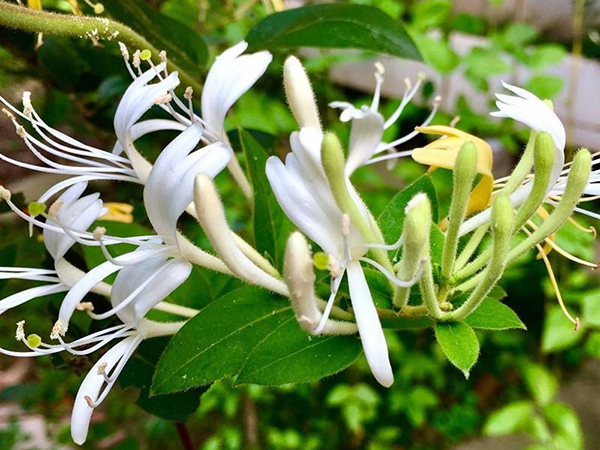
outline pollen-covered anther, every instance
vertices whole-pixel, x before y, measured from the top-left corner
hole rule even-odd
[[[154,102],[156,105],[165,104],[166,104],[172,101],[172,97],[170,93],[166,93],[157,97]]]
[[[337,261],[332,258],[330,258],[328,269],[332,278],[337,278],[341,276],[343,272],[342,273],[342,269]]]
[[[52,217],[57,217],[58,214],[64,203],[63,199],[58,199],[51,205],[48,211],[49,216]]]
[[[98,375],[105,375],[106,373],[107,362],[103,362],[99,364],[98,369]]]
[[[450,127],[455,128],[458,123],[460,122],[461,118],[461,116],[459,115],[455,115],[457,116],[454,116],[449,125]]]
[[[26,131],[24,127],[16,123],[15,124],[15,128],[17,135],[21,137],[21,138],[25,138],[26,136]]]
[[[193,93],[193,89],[191,86],[187,86],[184,93],[184,98],[191,101]]]
[[[575,332],[578,332],[580,329],[580,325],[581,325],[579,317],[576,317],[575,320]]]
[[[5,201],[10,201],[11,197],[11,191],[0,185],[0,199],[1,199]]]
[[[440,105],[442,100],[442,96],[438,95],[434,98],[433,105],[433,107],[436,108]]]
[[[411,91],[413,86],[412,83],[411,79],[409,77],[405,77],[404,80],[405,87],[406,91]]]
[[[84,398],[90,408],[95,408],[96,406],[91,397],[87,396],[84,397]]]
[[[22,93],[22,98],[23,108],[24,106],[23,113],[29,118],[33,117],[32,116],[33,108],[31,101],[31,92],[27,91],[26,91]]]
[[[81,302],[76,305],[76,309],[80,311],[87,311],[92,312],[94,311],[94,307],[93,303],[89,302]]]
[[[127,46],[122,42],[118,42],[119,47],[122,57],[126,60],[124,61],[129,61],[130,56],[128,50]]]
[[[139,49],[135,51],[133,55],[132,65],[138,70],[141,65],[141,60],[140,55],[141,53]]]
[[[93,232],[93,235],[94,239],[98,241],[102,239],[106,233],[106,228],[104,227],[96,227]]]
[[[22,341],[25,339],[25,335],[24,328],[25,322],[26,321],[22,320],[15,325],[17,326],[16,330],[15,337],[17,341]]]
[[[53,327],[51,331],[50,338],[51,339],[55,340],[59,338],[59,336],[64,336],[66,332],[66,329],[60,320],[57,320]]]
[[[2,113],[4,113],[9,119],[14,120],[15,120],[15,118],[14,114],[7,109],[6,108],[2,108]]]
[[[159,52],[159,58],[163,64],[167,62],[167,54],[165,50],[163,50]]]
[[[384,75],[385,73],[385,67],[380,61],[376,61],[374,65],[377,73],[381,75]]]

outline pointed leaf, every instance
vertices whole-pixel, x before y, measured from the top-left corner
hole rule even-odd
[[[244,364],[251,351],[276,328],[289,319],[292,313],[289,302],[266,291],[251,287],[245,287],[228,294],[208,306],[192,319],[173,337],[159,361],[152,385],[152,393],[156,395],[177,392],[204,385],[228,376],[235,376]]]
[[[237,384],[281,385],[291,383],[300,383],[320,379],[334,374],[342,370],[354,362],[361,353],[360,341],[354,336],[331,336],[315,337],[308,334],[299,327],[295,317],[291,317],[274,331],[253,350],[236,380]]]
[[[401,24],[377,8],[365,5],[347,4],[334,4],[311,5],[288,10],[270,15],[253,27],[246,38],[252,49],[275,49],[305,47],[338,48],[354,48],[379,52],[410,59],[422,60],[414,43]]]
[[[491,330],[525,329],[526,327],[513,310],[499,301],[492,298],[486,298],[478,308],[470,315],[464,321],[473,328],[477,328]]]
[[[465,323],[457,322],[440,322],[435,325],[435,332],[436,338],[448,360],[465,374],[468,379],[470,370],[477,360],[479,353],[479,343],[476,335],[472,328]]]

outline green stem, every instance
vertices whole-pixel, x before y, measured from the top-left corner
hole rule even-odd
[[[456,260],[454,270],[457,271],[461,270],[467,263],[479,246],[483,238],[484,238],[488,231],[489,225],[483,225],[475,231],[469,240]]]
[[[94,38],[100,40],[117,40],[132,48],[150,50],[153,56],[158,58],[159,50],[144,38],[129,27],[119,22],[103,17],[78,16],[30,9],[22,6],[14,5],[4,1],[0,1],[0,26],[22,30],[22,31],[77,38]],[[179,72],[182,81],[193,88],[197,92],[201,92],[203,87],[174,62],[168,61],[169,70]]]
[[[537,132],[532,130],[527,145],[519,162],[511,174],[507,182],[500,192],[503,194],[511,194],[519,187],[530,172],[533,165],[533,155]]]
[[[496,198],[492,210],[492,254],[484,275],[482,280],[468,298],[463,305],[453,312],[448,314],[448,317],[454,320],[461,321],[467,317],[477,309],[500,278],[503,273],[507,263],[507,255],[511,239],[514,222],[514,216],[512,207],[506,194]]]
[[[419,285],[424,304],[430,316],[438,321],[443,315],[437,300],[432,272],[431,258],[428,258],[423,267],[423,274],[419,282]]]

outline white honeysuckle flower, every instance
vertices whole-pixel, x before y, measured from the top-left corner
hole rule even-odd
[[[163,290],[170,293],[183,283],[191,274],[192,265],[183,254],[180,245],[186,242],[177,231],[177,221],[194,197],[194,179],[201,173],[214,178],[227,165],[232,153],[230,148],[220,143],[211,144],[193,152],[202,138],[202,126],[196,121],[178,136],[161,152],[150,173],[144,189],[144,202],[149,220],[159,235],[154,238],[141,242],[135,251],[113,258],[102,244],[107,261],[92,269],[73,286],[63,300],[52,337],[58,339],[66,333],[72,314],[91,288],[115,272],[119,272],[113,286],[112,300],[119,297],[119,293],[127,292],[111,310],[101,315],[89,314],[93,318],[104,318],[117,313],[126,305],[131,305],[136,312],[135,320],[140,320],[146,311],[157,305],[166,295],[160,294]],[[103,244],[103,230],[98,230],[98,240]]]
[[[336,272],[332,276],[332,291],[328,306],[319,324],[313,331],[317,335],[326,325],[331,307],[344,274],[347,273],[349,285],[351,289],[351,300],[366,357],[375,378],[382,385],[388,387],[393,383],[393,375],[382,327],[359,261],[368,252],[368,247],[347,216],[339,209],[331,192],[320,161],[320,149],[322,137],[315,139],[314,130],[305,129],[293,133],[290,139],[292,151],[286,158],[285,165],[278,157],[270,157],[267,162],[266,171],[271,186],[282,209],[294,224],[329,255]],[[363,218],[370,224],[370,218],[365,205],[356,197],[357,203],[363,212]]]
[[[81,197],[87,186],[86,181],[70,187],[59,197],[51,208],[55,210],[55,217],[48,217],[45,224],[50,228],[43,228],[44,243],[54,262],[54,270],[26,268],[14,268],[4,267],[0,268],[0,279],[19,279],[44,282],[48,284],[27,289],[0,300],[0,313],[34,299],[55,293],[64,292],[68,290],[84,276],[84,272],[74,266],[65,259],[65,255],[76,241],[72,236],[56,230],[64,225],[75,231],[85,232],[93,222],[104,215],[106,211],[97,193]],[[109,291],[108,285],[101,283],[90,287],[95,292],[106,296]]]
[[[565,158],[564,151],[566,143],[566,134],[564,126],[549,104],[523,88],[513,86],[503,82],[503,87],[517,95],[495,94],[498,99],[496,105],[500,111],[489,113],[493,116],[512,119],[522,123],[537,132],[546,132],[551,136],[555,147],[555,155],[553,167],[547,190],[547,196],[550,196],[554,188],[563,184],[560,179],[563,172]],[[464,221],[460,228],[460,235],[465,235],[491,220],[491,207]],[[515,207],[519,206],[529,197],[533,184],[533,177],[528,177],[509,197],[511,204]]]
[[[272,55],[267,51],[262,51],[250,54],[243,54],[248,46],[247,42],[243,41],[223,52],[216,58],[206,78],[201,99],[201,107],[203,123],[208,134],[215,141],[229,142],[224,127],[224,123],[227,112],[240,97],[252,87],[265,72],[272,59]]]
[[[394,113],[386,121],[379,111],[381,89],[384,79],[384,69],[382,64],[377,62],[375,71],[376,86],[371,106],[364,105],[358,108],[348,102],[336,101],[329,103],[330,107],[341,109],[340,118],[341,122],[351,122],[352,126],[346,171],[350,175],[361,166],[410,155],[411,151],[395,152],[394,148],[410,140],[420,133],[416,130],[389,143],[382,142],[383,132],[397,122],[405,108],[415,95],[423,82],[421,76],[413,86],[409,78],[405,80],[406,88],[401,101]],[[432,110],[426,120],[419,126],[423,127],[429,124],[437,112],[441,99],[437,96],[434,101]],[[386,151],[391,153],[387,155],[379,157],[374,156]]]

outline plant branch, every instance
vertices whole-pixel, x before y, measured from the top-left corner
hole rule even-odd
[[[4,1],[0,1],[0,26],[16,29],[28,32],[40,33],[83,39],[85,38],[110,41],[117,40],[132,48],[138,49],[148,49],[154,57],[158,58],[159,50],[144,38],[129,27],[119,22],[103,17],[78,16],[30,9],[22,6],[14,5]],[[181,80],[192,88],[199,93],[203,87],[174,62],[168,61],[169,70],[179,72]]]

